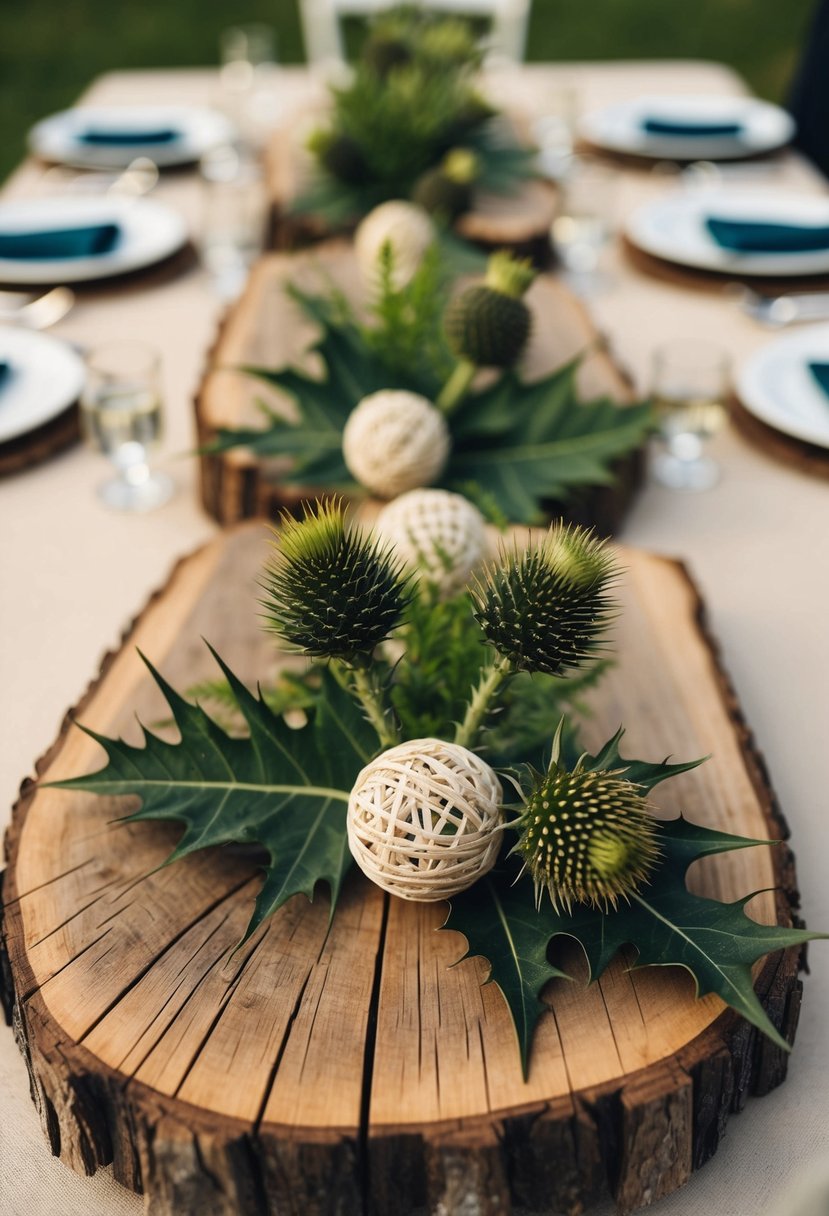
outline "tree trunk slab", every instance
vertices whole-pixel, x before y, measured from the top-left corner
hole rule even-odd
[[[228,849],[213,850],[158,869],[179,834],[175,825],[118,822],[129,802],[43,788],[26,780],[7,837],[2,986],[49,1145],[68,1165],[87,1174],[110,1162],[122,1184],[145,1192],[152,1216],[204,1211],[212,1216],[423,1216],[575,1214],[611,1193],[624,1214],[651,1203],[684,1183],[715,1152],[730,1112],[784,1080],[787,1058],[713,996],[697,1001],[689,974],[673,967],[630,971],[622,958],[595,984],[551,982],[525,1084],[505,1002],[478,957],[451,968],[465,947],[456,933],[437,933],[445,908],[390,899],[354,871],[329,926],[327,898],[294,897],[233,955],[261,882],[253,863]],[[648,758],[714,756],[702,769],[676,778],[657,800],[665,812],[757,838],[787,836],[766,772],[707,630],[699,597],[682,565],[622,548],[624,611],[618,626],[619,663],[594,695],[584,743],[593,747],[626,720],[628,752]],[[269,679],[277,663],[272,642],[256,628],[256,579],[264,552],[265,528],[252,523],[230,531],[180,563],[104,664],[74,713],[86,726],[137,741],[135,711],[146,724],[164,718],[165,708],[135,650],[140,647],[180,689],[216,673],[201,637],[205,636],[245,680]],[[761,889],[751,907],[755,919],[791,924],[796,898],[793,858],[785,845],[738,851],[694,864],[694,888],[726,900]],[[756,966],[755,985],[773,1021],[792,1041],[799,1007],[799,951],[790,949]],[[45,779],[67,778],[99,767],[102,750],[68,719],[36,770]]]
[[[315,336],[315,327],[285,292],[291,282],[307,291],[327,292],[333,283],[354,301],[363,295],[353,246],[344,240],[329,242],[303,254],[266,255],[255,267],[243,296],[228,312],[217,334],[194,404],[199,448],[210,446],[220,429],[256,428],[265,425],[256,401],[266,399],[271,407],[292,416],[291,399],[239,370],[243,366],[279,367],[299,363],[311,369],[315,363],[303,354]],[[526,297],[534,313],[534,327],[522,365],[527,379],[538,379],[583,353],[578,382],[583,399],[606,395],[623,405],[634,400],[632,384],[593,325],[581,301],[550,274],[538,277]],[[286,462],[258,456],[248,449],[239,448],[217,454],[202,452],[200,457],[201,497],[205,510],[223,526],[256,517],[273,518],[316,493],[285,483]],[[551,513],[597,529],[603,535],[615,534],[641,482],[645,456],[641,449],[614,463],[614,485],[580,488],[569,505],[549,503]]]

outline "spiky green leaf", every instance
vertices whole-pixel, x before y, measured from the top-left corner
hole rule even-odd
[[[213,651],[249,733],[243,738],[227,734],[198,706],[183,699],[148,662],[147,666],[168,703],[181,740],[174,743],[145,730],[142,747],[87,731],[104,747],[108,763],[97,772],[52,783],[61,788],[86,790],[103,795],[140,797],[142,806],[128,819],[181,821],[185,829],[167,863],[209,846],[231,843],[260,844],[269,854],[263,883],[245,937],[294,894],[304,893],[310,900],[319,881],[329,885],[333,910],[345,872],[351,864],[345,833],[346,806],[355,777],[377,749],[376,735],[330,672],[322,670],[320,693],[304,727],[293,729],[258,696],[254,696]]]

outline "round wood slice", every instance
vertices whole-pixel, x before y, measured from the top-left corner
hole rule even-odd
[[[213,444],[219,430],[264,426],[259,400],[291,417],[291,401],[238,369],[245,366],[279,367],[296,363],[314,338],[314,327],[285,292],[291,282],[307,291],[327,292],[332,282],[354,301],[362,291],[352,244],[335,239],[302,254],[271,254],[257,262],[241,299],[227,312],[208,357],[207,367],[195,400],[195,415],[200,448]],[[582,397],[608,396],[622,404],[633,401],[632,383],[594,327],[582,302],[554,276],[540,275],[527,294],[536,322],[522,366],[528,379],[537,379],[582,354],[578,383]],[[249,449],[237,448],[218,454],[202,452],[200,463],[202,501],[206,510],[223,525],[254,517],[273,518],[317,493],[284,483],[285,461],[259,457]],[[644,449],[616,461],[613,485],[579,488],[568,505],[549,503],[550,513],[595,528],[604,535],[616,532],[644,476]]]
[[[696,1001],[690,975],[673,967],[630,971],[622,958],[595,984],[551,983],[525,1084],[506,1006],[480,957],[450,968],[465,950],[459,934],[436,933],[445,909],[390,899],[354,872],[330,925],[326,898],[293,898],[235,955],[261,879],[246,859],[219,849],[158,869],[178,835],[175,825],[118,822],[129,804],[24,783],[10,832],[4,890],[5,992],[52,1152],[82,1172],[112,1161],[119,1181],[144,1193],[153,1216],[203,1211],[211,1216],[311,1216],[574,1213],[611,1192],[626,1213],[679,1187],[714,1152],[730,1112],[783,1080],[787,1058],[712,996]],[[653,758],[714,755],[702,769],[672,781],[658,800],[663,810],[754,837],[785,836],[763,766],[703,622],[700,599],[681,565],[625,549],[625,611],[619,626],[620,661],[596,695],[585,742],[593,746],[626,720],[628,753]],[[269,678],[276,666],[272,642],[256,629],[256,578],[265,545],[262,525],[248,525],[224,535],[180,564],[103,667],[75,712],[84,725],[137,740],[134,712],[151,724],[166,711],[135,652],[138,645],[179,688],[216,673],[200,637],[208,637],[245,679]],[[751,907],[756,918],[790,923],[795,889],[792,855],[782,846],[737,851],[694,866],[694,887],[726,900],[764,888]],[[756,986],[773,1021],[792,1040],[799,1006],[798,952],[790,951],[757,965]],[[43,778],[63,778],[99,767],[102,750],[68,720],[37,770]]]

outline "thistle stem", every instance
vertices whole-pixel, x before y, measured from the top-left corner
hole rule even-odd
[[[476,365],[467,359],[460,359],[440,393],[435,404],[442,413],[449,415],[457,408],[466,395],[478,369]]]
[[[454,742],[466,748],[472,748],[489,711],[493,700],[504,684],[514,673],[511,663],[506,657],[499,656],[494,662],[483,670],[478,684],[471,696],[463,721],[457,726]]]
[[[377,732],[379,741],[383,748],[388,748],[400,743],[399,733],[384,704],[382,693],[373,679],[369,666],[358,662],[351,669],[351,686],[369,721]]]

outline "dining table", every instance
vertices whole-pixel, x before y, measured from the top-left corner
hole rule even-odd
[[[157,460],[175,480],[177,493],[163,508],[142,515],[107,511],[94,491],[108,470],[105,458],[79,443],[28,469],[0,478],[0,571],[0,692],[4,709],[0,734],[0,827],[9,815],[21,782],[51,743],[69,706],[75,705],[108,651],[180,557],[213,537],[218,527],[200,507],[192,402],[224,308],[207,271],[195,260],[174,273],[78,287],[75,307],[49,332],[84,351],[109,339],[134,338],[161,352],[166,430]],[[620,531],[623,542],[685,561],[699,587],[748,723],[754,732],[791,831],[805,921],[829,929],[829,800],[826,755],[829,720],[829,480],[774,458],[727,425],[709,444],[722,472],[718,485],[701,493],[674,492],[647,478]],[[785,1084],[733,1117],[717,1154],[680,1190],[653,1206],[660,1216],[770,1216],[829,1155],[829,948],[817,941],[811,948],[799,1029]],[[647,392],[651,355],[656,345],[679,337],[710,341],[725,349],[735,369],[772,336],[741,309],[723,283],[652,274],[615,238],[603,254],[601,274],[586,301],[595,324],[639,391]],[[11,1028],[0,1031],[0,1216],[138,1216],[143,1200],[116,1183],[107,1168],[85,1178],[50,1156],[30,1094],[25,1064]],[[645,93],[744,94],[748,89],[730,68],[709,61],[678,61],[492,65],[484,85],[497,104],[531,114],[543,109],[546,89],[573,87],[582,111]],[[115,71],[96,80],[82,99],[102,105],[142,102],[205,105],[217,99],[217,70]],[[745,190],[826,193],[826,182],[796,150],[722,169]],[[307,68],[286,66],[273,74],[269,122],[297,125],[319,98],[320,82]],[[617,161],[618,217],[680,183],[676,171]],[[197,243],[203,188],[196,170],[164,172],[152,195],[180,213]],[[24,200],[69,190],[73,175],[28,158],[2,189],[2,200]],[[595,1216],[610,1216],[610,1200]]]

